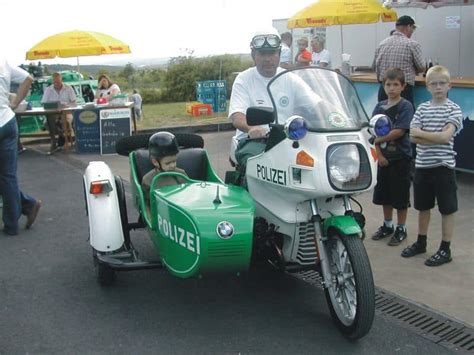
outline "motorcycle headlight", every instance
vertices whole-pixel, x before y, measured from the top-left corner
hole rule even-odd
[[[364,149],[359,144],[337,144],[329,147],[327,153],[327,163],[329,180],[332,186],[337,190],[345,191],[356,190],[361,190],[370,186],[371,180],[370,162]]]

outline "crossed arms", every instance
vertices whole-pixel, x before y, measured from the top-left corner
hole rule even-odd
[[[451,123],[447,123],[441,132],[429,132],[425,131],[420,128],[410,128],[410,139],[412,143],[419,144],[433,145],[434,144],[447,144],[455,132],[457,128]]]

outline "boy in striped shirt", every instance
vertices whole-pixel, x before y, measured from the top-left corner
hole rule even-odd
[[[446,97],[450,88],[450,73],[444,66],[436,65],[428,70],[426,77],[427,90],[432,94],[432,100],[422,103],[417,109],[411,122],[410,133],[411,141],[417,145],[417,154],[415,163],[414,192],[414,207],[419,211],[418,226],[418,238],[416,242],[403,250],[402,257],[409,257],[426,252],[427,235],[430,218],[430,211],[435,205],[435,198],[438,205],[438,209],[442,216],[442,240],[438,251],[424,262],[428,266],[438,266],[451,261],[450,243],[453,235],[454,227],[454,214],[458,208],[457,202],[455,168],[454,136],[462,129],[462,113],[459,106]]]

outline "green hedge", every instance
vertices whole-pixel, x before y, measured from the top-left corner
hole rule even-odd
[[[228,99],[230,96],[232,85],[237,73],[246,69],[254,64],[249,58],[243,59],[238,55],[226,55],[197,58],[190,55],[173,58],[169,61],[167,68],[163,69],[144,69],[140,70],[134,69],[131,65],[127,65],[123,70],[112,78],[120,87],[122,92],[130,92],[134,89],[138,89],[142,97],[145,104],[149,104],[169,102],[178,102],[195,101],[196,97],[195,86],[197,81],[210,80],[226,80],[228,89]]]
[[[142,98],[144,104],[149,104],[158,103],[162,102],[162,94],[161,89],[147,89],[143,88],[145,89],[140,89],[140,94]]]

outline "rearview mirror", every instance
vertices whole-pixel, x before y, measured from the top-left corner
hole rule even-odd
[[[246,116],[247,124],[250,126],[255,126],[267,124],[274,122],[274,112],[273,108],[269,107],[250,107],[247,109]]]

